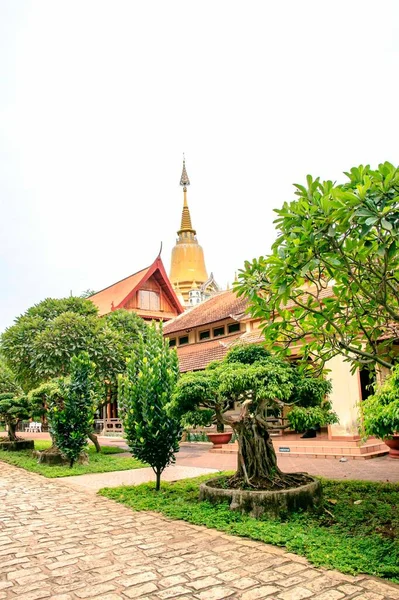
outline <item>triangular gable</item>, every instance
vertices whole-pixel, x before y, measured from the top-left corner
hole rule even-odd
[[[161,257],[159,255],[154,262],[146,271],[141,278],[122,301],[114,308],[123,308],[140,288],[141,288],[153,275],[167,297],[170,303],[175,310],[177,314],[183,313],[184,309],[178,299],[165,270]]]
[[[160,256],[158,256],[152,265],[110,286],[91,296],[89,299],[98,307],[100,316],[111,312],[119,308],[123,308],[140,288],[144,285],[147,280],[154,275],[177,315],[182,313],[184,310],[179,301],[171,285]]]

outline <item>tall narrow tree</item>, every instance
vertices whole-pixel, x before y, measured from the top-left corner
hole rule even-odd
[[[181,434],[181,428],[179,420],[168,413],[167,408],[171,400],[179,375],[177,355],[175,350],[170,349],[168,341],[163,338],[162,331],[153,323],[148,329],[146,339],[141,336],[128,362],[126,375],[119,378],[119,406],[123,417],[125,431],[129,446],[134,457],[150,464],[156,476],[156,490],[160,489],[161,474],[167,466],[175,461],[175,454],[179,448],[178,444]]]

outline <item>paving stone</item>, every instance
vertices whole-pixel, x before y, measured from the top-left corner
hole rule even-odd
[[[307,581],[305,587],[311,591],[315,593],[321,592],[332,586],[336,585],[336,581],[327,576],[322,576],[317,578]]]
[[[219,569],[217,567],[213,566],[206,566],[208,567],[204,567],[201,569],[196,569],[187,572],[187,576],[191,579],[194,579],[208,575],[214,575],[218,573],[219,573]]]
[[[206,588],[212,586],[219,585],[220,581],[214,577],[210,576],[204,578],[195,580],[188,583],[187,584],[188,587],[192,587],[193,589],[198,590]]]
[[[391,599],[395,600],[399,600],[399,588],[387,585],[379,581],[371,580],[371,579],[362,584],[366,589],[387,596],[391,600]]]
[[[128,597],[132,599],[139,598],[143,597],[144,595],[152,592],[157,591],[157,587],[153,582],[147,583],[136,587],[123,590],[123,595]]]
[[[147,582],[152,581],[158,579],[155,573],[151,571],[144,571],[146,572],[139,573],[130,577],[123,577],[118,579],[117,583],[124,587],[128,587]]]
[[[248,577],[244,577],[238,579],[232,583],[232,586],[237,589],[242,590],[258,585],[258,581],[254,579]]]
[[[85,590],[79,590],[75,591],[75,595],[79,598],[92,598],[100,595],[104,595],[106,592],[115,591],[115,585],[105,584],[99,584],[101,585],[90,586],[92,585],[87,586]]]
[[[211,590],[207,590],[195,595],[198,600],[223,600],[233,595],[234,594],[234,590],[224,587],[216,588]]]
[[[309,597],[313,596],[313,592],[310,591],[302,587],[295,587],[295,588],[284,592],[279,594],[278,598],[282,600],[302,600]]]
[[[362,591],[362,588],[360,586],[356,586],[349,584],[345,584],[340,586],[337,589],[347,595],[349,595]]]
[[[315,596],[313,600],[340,600],[345,597],[345,594],[337,590],[330,589],[330,590],[324,592],[316,596]]]
[[[381,594],[376,593],[372,592],[362,592],[362,594],[354,596],[352,600],[384,600],[384,596]]]
[[[278,592],[279,588],[272,586],[262,586],[257,588],[249,590],[245,592],[240,596],[242,600],[257,600],[265,598],[269,596]]]
[[[159,580],[159,585],[165,588],[175,586],[182,583],[187,583],[188,579],[182,575],[177,575],[173,576],[170,576]]]
[[[188,594],[192,591],[191,590],[185,587],[181,586],[173,586],[175,587],[165,589],[161,591],[157,594],[160,599],[161,597],[161,600],[165,600],[174,598],[178,597],[182,595]]]

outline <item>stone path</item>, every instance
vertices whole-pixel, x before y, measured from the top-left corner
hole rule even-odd
[[[176,521],[171,521],[151,513],[133,512],[126,507],[84,491],[69,487],[61,480],[49,480],[0,462],[0,600],[41,600],[77,600],[95,598],[99,600],[137,599],[142,600],[221,600],[225,599],[258,600],[347,600],[399,600],[399,586],[391,586],[379,580],[364,576],[352,577],[312,567],[301,557],[286,553],[282,549]]]

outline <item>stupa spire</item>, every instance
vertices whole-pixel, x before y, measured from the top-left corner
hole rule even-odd
[[[180,184],[183,188],[184,199],[183,202],[183,206],[180,231],[179,229],[178,233],[179,237],[183,232],[192,233],[194,236],[196,233],[192,226],[190,214],[187,201],[187,186],[191,184],[187,174],[185,163],[185,158],[183,153],[183,165],[181,178],[180,180]]]

